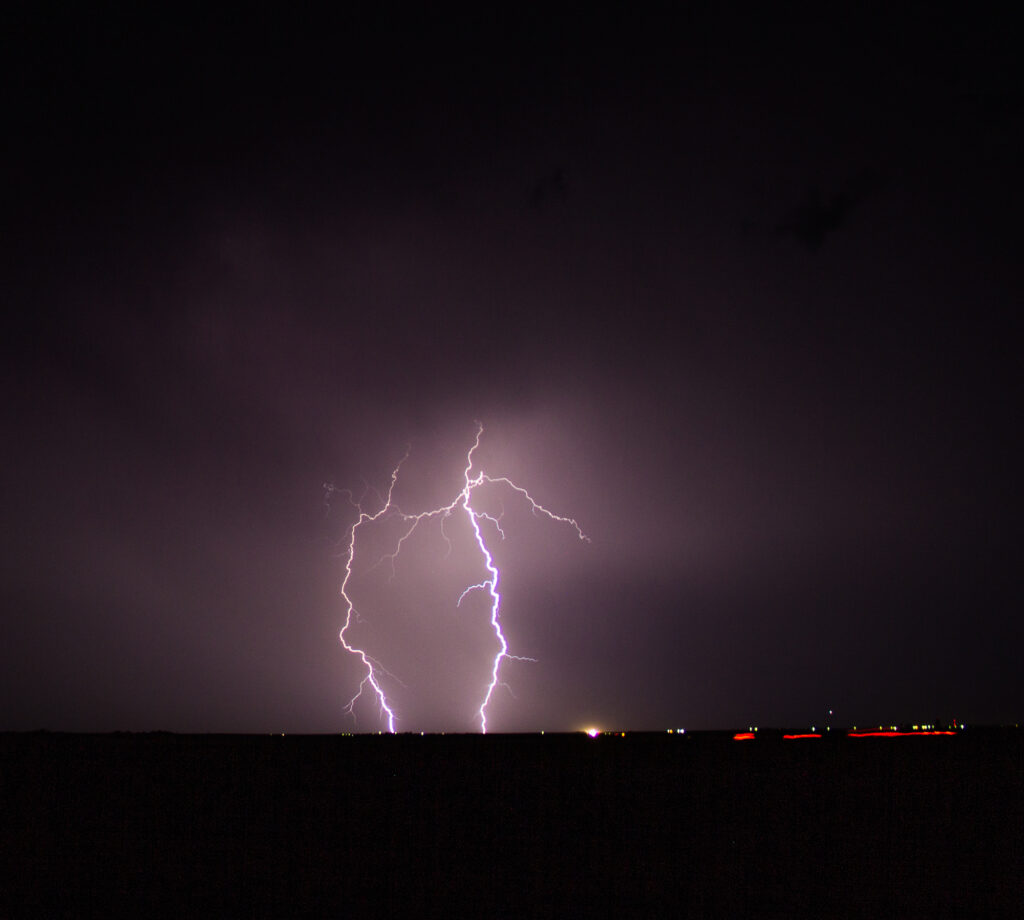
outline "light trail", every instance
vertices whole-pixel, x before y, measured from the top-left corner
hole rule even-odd
[[[892,738],[899,737],[926,736],[949,736],[956,735],[957,732],[950,730],[922,730],[914,731],[885,730],[881,731],[852,731],[848,732],[848,738],[881,737]]]
[[[469,593],[479,590],[488,592],[490,601],[489,619],[498,647],[490,668],[490,679],[483,693],[477,713],[482,733],[487,732],[487,709],[499,680],[502,661],[507,658],[530,661],[535,660],[511,654],[500,624],[501,596],[499,592],[500,575],[481,529],[481,521],[490,521],[500,536],[504,537],[499,517],[474,509],[472,502],[474,490],[484,484],[504,486],[529,504],[532,513],[572,527],[580,541],[591,542],[575,519],[556,514],[536,501],[527,490],[505,477],[491,477],[481,470],[474,473],[474,454],[480,446],[484,426],[478,421],[476,436],[466,455],[462,489],[449,504],[415,514],[402,512],[395,503],[393,496],[401,467],[409,455],[408,451],[394,468],[386,495],[378,495],[382,507],[371,514],[362,507],[363,498],[357,501],[349,489],[338,490],[328,483],[325,487],[329,492],[340,491],[357,511],[357,517],[348,532],[348,546],[341,592],[345,605],[345,619],[338,637],[346,650],[360,659],[366,672],[356,693],[344,709],[355,718],[354,707],[368,687],[376,697],[381,715],[390,733],[395,733],[397,717],[381,682],[381,676],[399,680],[364,649],[350,642],[346,635],[353,622],[361,619],[348,590],[352,576],[358,533],[363,526],[388,518],[395,518],[409,525],[395,542],[393,550],[382,555],[371,568],[388,559],[394,573],[394,563],[404,544],[422,522],[439,518],[441,533],[451,552],[451,541],[444,528],[445,521],[454,513],[464,512],[471,527],[486,575],[482,580],[465,588],[455,602],[458,607]]]

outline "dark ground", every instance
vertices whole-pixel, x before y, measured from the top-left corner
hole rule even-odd
[[[954,737],[785,742],[765,732],[754,743],[734,743],[727,734],[586,736],[248,736],[7,734],[0,737],[0,850],[11,884],[0,888],[0,917],[174,914],[183,917],[316,917],[449,915],[458,906],[468,916],[758,916],[887,917],[1017,916],[1024,899],[1024,786],[1024,736],[1015,730],[973,729]]]

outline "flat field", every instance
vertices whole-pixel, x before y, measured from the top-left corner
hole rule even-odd
[[[545,917],[751,917],[1019,917],[1024,904],[1024,733],[1015,729],[969,729],[955,736],[784,741],[779,733],[762,732],[754,742],[735,742],[728,733],[603,735],[295,736],[29,733],[0,735],[0,857],[6,882],[0,884],[0,917],[74,917],[112,913],[193,917],[358,917],[435,915]]]

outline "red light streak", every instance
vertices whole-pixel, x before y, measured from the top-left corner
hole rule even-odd
[[[783,737],[786,740],[813,738],[820,738],[822,737],[820,733],[806,733],[802,734],[784,734]]]
[[[919,736],[950,735],[954,735],[958,733],[951,730],[931,730],[929,731],[884,731],[862,732],[849,732],[847,736],[853,738],[872,737],[896,737]]]
[[[734,734],[733,739],[737,741],[750,740],[754,740],[756,735],[752,732],[742,732]]]

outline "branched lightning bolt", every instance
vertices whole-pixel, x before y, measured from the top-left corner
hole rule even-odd
[[[408,525],[395,543],[393,551],[385,554],[373,564],[372,568],[386,560],[390,563],[393,575],[395,562],[404,544],[422,521],[440,518],[442,535],[451,551],[451,543],[444,529],[444,521],[459,510],[464,512],[471,526],[486,572],[484,579],[465,588],[456,601],[457,607],[471,591],[485,590],[490,598],[490,621],[498,646],[492,665],[490,678],[477,711],[482,733],[487,731],[487,708],[499,680],[501,664],[505,658],[530,661],[536,660],[511,654],[500,624],[501,597],[498,589],[500,573],[489,550],[480,525],[483,520],[490,522],[502,538],[501,518],[473,508],[472,499],[474,489],[486,483],[506,486],[530,504],[532,513],[572,527],[581,541],[590,542],[575,519],[556,514],[536,501],[527,490],[505,477],[491,477],[482,471],[473,472],[473,457],[480,444],[484,428],[478,421],[476,436],[466,455],[462,489],[449,504],[416,514],[404,513],[394,502],[393,495],[401,467],[409,455],[408,451],[394,468],[386,495],[377,494],[381,505],[375,513],[367,512],[348,490],[340,490],[357,511],[357,517],[349,530],[341,595],[345,604],[345,619],[339,637],[344,649],[360,658],[366,673],[356,693],[346,706],[346,712],[354,715],[354,706],[369,685],[376,698],[389,732],[395,733],[396,715],[388,701],[380,679],[382,674],[398,681],[373,657],[347,640],[346,633],[353,621],[361,619],[347,590],[351,579],[358,531],[363,526],[388,517],[396,517]]]

